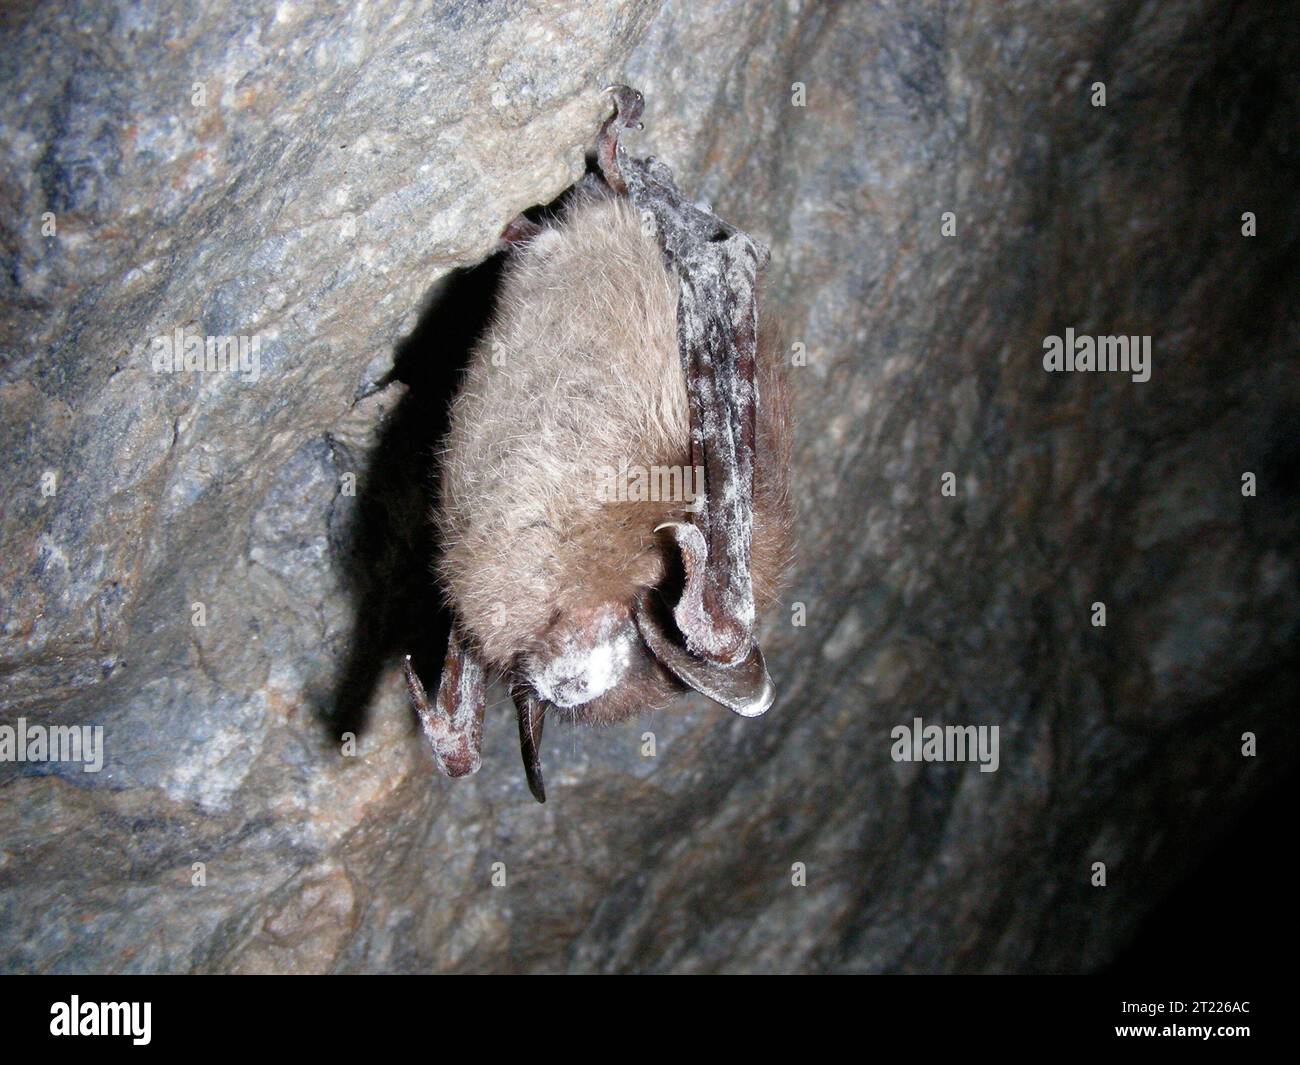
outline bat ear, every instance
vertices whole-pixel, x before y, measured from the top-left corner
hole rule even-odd
[[[636,620],[643,639],[657,660],[687,686],[744,717],[757,717],[766,712],[775,701],[775,689],[760,648],[754,642],[748,654],[733,665],[725,666],[692,655],[671,637],[644,597],[636,607]]]
[[[538,803],[546,803],[544,780],[540,760],[540,746],[544,724],[544,706],[527,684],[521,683],[512,687],[512,696],[517,707],[521,750],[529,789]]]

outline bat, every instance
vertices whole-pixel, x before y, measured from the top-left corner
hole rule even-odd
[[[788,489],[790,418],[775,328],[759,306],[759,277],[768,260],[767,248],[679,192],[668,169],[653,159],[633,159],[619,141],[623,131],[642,128],[643,95],[627,86],[610,86],[615,109],[597,134],[596,173],[578,183],[556,220],[540,225],[520,215],[502,234],[508,260],[493,321],[475,347],[452,406],[435,517],[442,548],[436,571],[454,618],[437,695],[432,701],[406,656],[407,691],[441,772],[456,778],[479,770],[488,678],[504,679],[515,703],[527,783],[537,802],[546,801],[540,750],[545,719],[557,715],[592,725],[617,722],[692,689],[744,717],[760,716],[774,703],[775,689],[754,634],[756,614],[776,593],[790,561],[791,522]]]

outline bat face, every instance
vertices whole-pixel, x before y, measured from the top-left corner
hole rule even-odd
[[[762,713],[771,702],[771,683],[752,637],[754,603],[773,593],[788,554],[786,413],[779,365],[760,328],[753,293],[724,291],[716,307],[683,311],[698,300],[698,276],[683,272],[691,241],[669,249],[674,218],[656,219],[653,210],[679,211],[674,195],[634,193],[657,175],[633,170],[616,146],[617,131],[636,121],[640,98],[622,95],[598,151],[611,189],[585,183],[554,226],[514,223],[506,236],[513,245],[493,323],[476,349],[452,408],[437,516],[443,551],[438,573],[456,617],[442,684],[433,707],[407,663],[408,686],[440,765],[452,776],[477,770],[486,674],[507,679],[519,710],[521,745],[533,795],[545,799],[538,752],[545,718],[557,714],[588,724],[610,723],[661,705],[691,687],[742,714]],[[708,337],[703,354],[693,350],[691,336]],[[726,431],[720,444],[703,427]]]

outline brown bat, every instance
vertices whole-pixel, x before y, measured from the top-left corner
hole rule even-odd
[[[642,95],[624,86],[612,86],[616,110],[599,131],[597,159],[603,178],[583,179],[556,224],[541,226],[520,216],[502,235],[510,254],[495,319],[475,349],[452,408],[436,519],[444,548],[437,571],[455,615],[440,686],[432,704],[407,657],[405,672],[410,697],[442,771],[455,778],[478,770],[488,675],[506,678],[517,707],[522,751],[530,790],[539,802],[546,801],[539,751],[545,718],[558,713],[584,723],[615,723],[692,688],[742,716],[758,716],[772,705],[775,690],[753,633],[757,607],[772,596],[789,560],[788,417],[774,335],[758,311],[758,275],[769,257],[765,247],[681,195],[661,163],[630,158],[618,142],[623,130],[641,127]]]

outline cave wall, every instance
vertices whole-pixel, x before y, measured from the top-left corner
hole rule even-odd
[[[102,725],[105,765],[0,762],[0,967],[7,971],[1081,971],[1110,960],[1152,905],[1296,758],[1297,482],[1297,28],[1269,3],[525,3],[374,3],[335,14],[299,3],[11,4],[1,16],[0,465],[0,723]],[[800,419],[794,476],[801,558],[782,607],[763,622],[779,704],[762,720],[738,720],[699,699],[611,730],[549,730],[547,805],[528,798],[505,692],[488,708],[482,772],[458,783],[436,776],[401,690],[397,656],[411,650],[435,678],[445,627],[429,577],[428,472],[449,389],[490,300],[496,235],[519,210],[551,201],[581,174],[612,80],[646,92],[646,128],[628,146],[668,162],[679,183],[773,247],[766,294],[807,363],[791,368]],[[894,762],[890,729],[914,719],[1000,727],[1000,768]],[[1066,331],[1151,335],[1152,376],[1044,372],[1043,339]],[[258,373],[157,373],[153,338],[177,331],[259,338]]]

